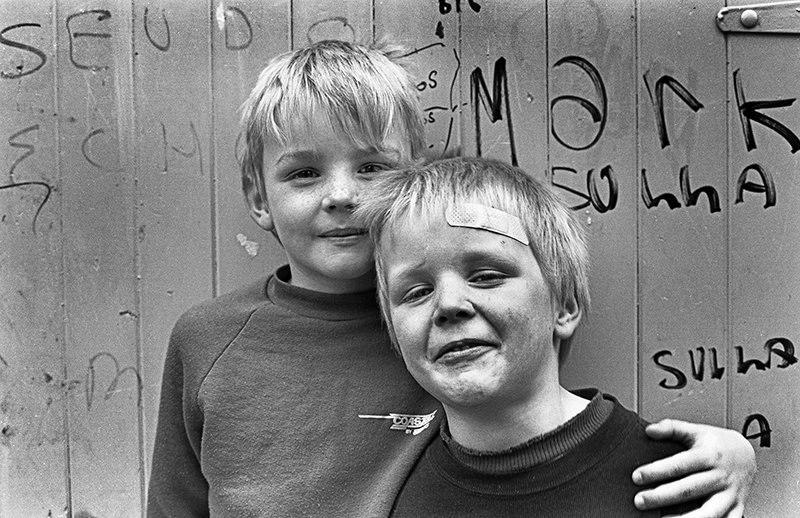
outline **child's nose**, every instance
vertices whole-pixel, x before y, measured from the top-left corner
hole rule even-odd
[[[449,285],[438,287],[435,310],[433,317],[435,326],[441,326],[450,325],[470,319],[475,315],[475,311],[474,307],[466,295],[465,290],[456,283],[450,283]]]
[[[338,210],[354,210],[358,195],[358,186],[356,181],[348,175],[342,175],[341,177],[333,178],[331,180],[328,193],[323,199],[323,203],[324,209],[329,211]]]

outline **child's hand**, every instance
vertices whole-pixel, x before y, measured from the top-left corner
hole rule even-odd
[[[669,419],[647,426],[646,434],[655,440],[675,440],[690,449],[667,458],[659,460],[636,469],[633,474],[633,481],[638,485],[646,485],[683,477],[657,487],[639,492],[635,498],[635,506],[641,510],[653,509],[690,501],[702,497],[708,497],[700,508],[681,516],[681,518],[742,518],[744,505],[756,472],[755,454],[751,445],[742,435],[734,431],[710,426]]]

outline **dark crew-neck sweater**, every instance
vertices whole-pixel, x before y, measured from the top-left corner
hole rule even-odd
[[[651,441],[644,433],[645,422],[636,414],[626,409],[613,397],[590,389],[575,393],[592,401],[582,412],[554,431],[502,452],[483,453],[467,450],[450,437],[446,423],[441,426],[440,439],[432,442],[413,470],[400,493],[391,516],[398,518],[427,516],[446,517],[535,517],[550,518],[662,516],[660,511],[646,513],[638,511],[633,504],[634,495],[641,489],[631,481],[631,473],[638,466],[673,454],[684,449],[676,443]]]
[[[388,336],[382,327],[374,290],[337,296],[291,286],[288,267],[282,267],[272,277],[189,310],[175,325],[167,352],[148,498],[148,518],[245,517],[386,517],[401,486],[419,455],[436,435],[441,414],[440,405],[417,385],[391,347]]]

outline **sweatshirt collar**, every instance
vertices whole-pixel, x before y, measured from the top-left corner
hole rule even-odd
[[[277,269],[275,274],[269,278],[266,288],[268,297],[274,304],[307,317],[332,321],[337,321],[379,318],[379,312],[375,289],[355,293],[337,294],[324,293],[295,286],[290,284],[291,274],[288,264]]]

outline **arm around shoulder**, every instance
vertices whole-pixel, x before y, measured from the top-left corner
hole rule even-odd
[[[755,453],[749,441],[736,431],[705,425],[670,419],[666,419],[649,426],[646,431],[651,438],[658,440],[670,440],[681,443],[689,449],[669,457],[637,468],[633,474],[633,481],[640,486],[662,482],[660,486],[637,493],[635,505],[642,510],[658,508],[704,498],[704,502],[700,508],[681,516],[685,518],[739,518],[743,516],[745,502],[756,473]]]

